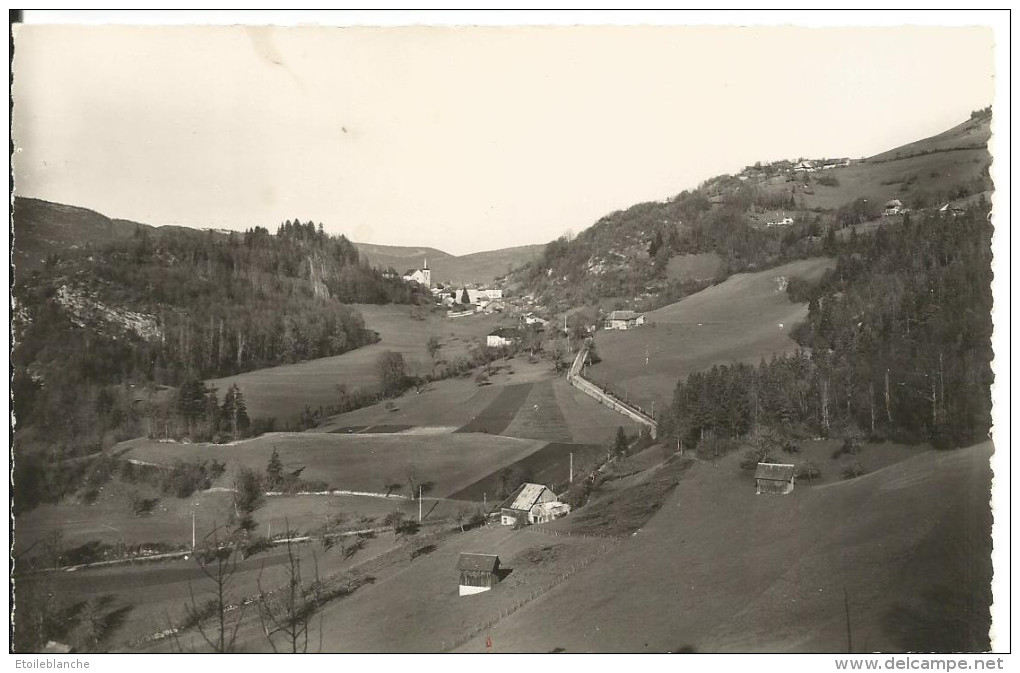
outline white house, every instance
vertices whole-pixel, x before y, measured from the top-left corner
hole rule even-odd
[[[620,329],[624,330],[643,325],[645,322],[645,315],[629,310],[618,310],[610,313],[606,320],[604,325],[605,329]]]
[[[782,218],[777,220],[773,220],[766,222],[766,227],[785,226],[790,225],[794,223],[794,218],[789,216],[785,216]]]
[[[521,486],[508,498],[501,504],[501,525],[513,526],[521,520],[529,524],[543,523],[564,516],[570,512],[570,505],[558,501],[556,495],[547,487],[540,484],[526,483]]]
[[[487,335],[485,344],[489,347],[498,348],[511,345],[516,342],[519,337],[519,333],[515,330],[501,327],[494,330]]]
[[[805,160],[800,162],[794,166],[794,171],[810,172],[814,172],[816,168],[813,162]]]
[[[897,199],[892,199],[884,204],[884,215],[892,215],[900,213],[903,209],[903,205],[901,201]]]
[[[403,276],[403,280],[411,282],[416,282],[427,288],[431,288],[431,271],[427,266],[427,258],[424,261],[423,267],[419,269],[408,269]]]

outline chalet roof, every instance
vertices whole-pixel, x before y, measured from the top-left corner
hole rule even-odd
[[[530,483],[526,483],[521,486],[500,506],[504,508],[525,511],[529,511],[534,505],[547,487],[540,484]]]
[[[609,316],[609,320],[633,320],[643,315],[634,311],[628,310],[617,310],[611,312]]]
[[[794,478],[795,464],[758,463],[755,475],[755,479],[761,479],[779,481],[790,481]]]
[[[464,571],[471,571],[494,572],[499,568],[499,559],[498,555],[491,554],[471,553],[461,553],[457,565],[457,570]]]
[[[519,331],[515,329],[506,327],[499,327],[487,334],[490,336],[497,336],[505,338],[518,338],[520,335]]]

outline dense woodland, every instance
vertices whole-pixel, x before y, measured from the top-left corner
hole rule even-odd
[[[379,339],[347,303],[428,302],[421,290],[400,280],[387,278],[361,261],[353,244],[344,237],[325,234],[321,225],[296,221],[284,222],[274,234],[261,227],[229,234],[170,227],[156,229],[139,225],[133,236],[51,256],[41,268],[17,279],[14,289],[13,395],[19,454],[42,450],[51,458],[85,455],[123,438],[145,434],[190,434],[200,427],[205,436],[238,433],[227,391],[198,391],[199,402],[180,398],[173,388],[200,380],[291,362],[339,354]],[[197,414],[195,404],[209,406],[209,413]]]
[[[922,212],[878,229],[875,233],[833,241],[838,264],[815,286],[792,282],[787,290],[795,301],[809,301],[809,318],[794,333],[803,348],[795,354],[774,358],[755,367],[748,365],[720,366],[692,375],[677,385],[671,412],[662,421],[691,447],[704,438],[736,438],[766,427],[804,436],[852,435],[911,442],[926,440],[943,447],[968,445],[986,437],[991,425],[991,233],[988,204],[983,201],[957,217]]]

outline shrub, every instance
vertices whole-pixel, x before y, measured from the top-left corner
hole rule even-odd
[[[130,504],[132,511],[135,516],[140,516],[150,514],[158,502],[158,498],[144,498],[135,492],[130,495]]]
[[[827,175],[822,175],[816,178],[817,184],[825,186],[830,186],[834,187],[839,185],[839,181],[835,176]]]
[[[242,558],[248,558],[255,555],[272,549],[274,545],[270,540],[264,537],[252,537],[243,544],[241,549],[242,553]]]
[[[98,540],[91,540],[77,547],[64,551],[61,555],[62,562],[68,565],[76,565],[92,563],[106,559],[113,552],[113,547]]]
[[[867,471],[863,464],[858,460],[857,460],[843,470],[843,477],[846,479],[854,479],[867,473]]]
[[[729,453],[737,448],[739,444],[736,440],[725,438],[716,438],[712,437],[700,440],[697,444],[696,451],[698,457],[704,460],[710,460],[718,458]]]
[[[170,468],[162,473],[159,485],[161,492],[165,495],[172,495],[179,498],[187,498],[196,491],[211,488],[213,470],[222,475],[224,465],[214,461],[212,467],[204,460],[185,461],[177,459]]]
[[[821,471],[813,462],[809,461],[802,464],[797,471],[797,478],[806,480],[810,482],[821,477]]]

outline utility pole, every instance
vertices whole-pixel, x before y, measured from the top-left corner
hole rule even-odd
[[[191,547],[193,553],[195,548],[196,542],[196,529],[195,516],[195,512],[193,509],[192,516],[192,542]]]
[[[573,455],[572,451],[569,455],[570,458],[569,469],[568,484],[572,484],[573,466]]]
[[[420,525],[422,518],[422,487],[420,484],[419,489],[419,514],[418,521]]]

